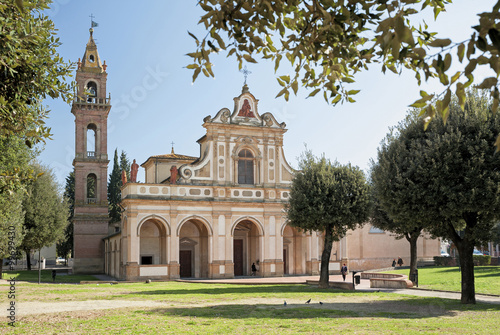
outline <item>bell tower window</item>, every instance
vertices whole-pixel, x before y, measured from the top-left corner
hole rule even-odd
[[[87,100],[87,102],[95,102],[95,98],[97,97],[97,84],[93,81],[89,81],[86,86],[86,93],[88,97]]]
[[[90,54],[92,55],[89,55],[89,61],[93,63],[94,61],[95,63],[95,59],[94,55]]]
[[[87,158],[96,158],[96,148],[97,132],[97,128],[95,124],[89,124],[87,127]]]
[[[247,149],[244,149],[239,152],[238,157],[239,157],[238,162],[238,184],[254,184],[254,159],[253,155],[251,151]]]
[[[97,202],[97,178],[95,174],[92,173],[87,176],[87,204],[96,204]]]

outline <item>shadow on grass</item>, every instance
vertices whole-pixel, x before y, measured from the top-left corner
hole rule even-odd
[[[318,301],[308,304],[289,304],[285,306],[281,305],[263,304],[248,305],[242,304],[221,305],[202,307],[178,308],[161,308],[138,312],[145,314],[156,314],[168,316],[175,316],[207,318],[246,319],[250,318],[275,319],[298,319],[337,318],[347,317],[352,318],[380,317],[398,319],[407,319],[430,318],[446,316],[455,316],[458,311],[466,310],[485,311],[500,311],[500,306],[493,306],[485,304],[478,304],[470,307],[465,307],[456,302],[447,299],[427,298],[411,298],[397,301],[374,301],[367,303],[324,302],[321,306]]]
[[[192,282],[175,289],[162,289],[137,292],[130,292],[130,294],[153,295],[167,295],[171,294],[176,295],[194,295],[198,294],[213,295],[236,294],[253,294],[276,293],[320,293],[353,294],[361,293],[365,294],[367,292],[349,291],[334,289],[320,289],[314,286],[293,284],[289,285],[240,285],[226,285],[222,287],[217,287],[216,285],[210,284],[210,286],[203,288],[196,288]]]

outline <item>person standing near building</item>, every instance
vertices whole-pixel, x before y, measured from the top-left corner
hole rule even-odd
[[[343,281],[345,281],[348,270],[346,264],[344,263],[341,269],[341,273],[343,278]]]
[[[401,266],[403,265],[403,261],[401,257],[398,257],[398,261],[397,262],[398,266],[402,267]]]
[[[256,273],[257,271],[255,263],[252,263],[251,269],[252,273],[251,275],[254,276],[256,276]]]

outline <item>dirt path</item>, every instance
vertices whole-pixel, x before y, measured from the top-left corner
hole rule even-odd
[[[146,308],[153,307],[167,307],[167,304],[155,301],[141,301],[119,300],[88,300],[86,301],[49,302],[22,302],[18,304],[18,315],[23,316],[37,314],[54,313],[58,313],[72,311],[77,311],[98,310],[131,307],[142,307]]]

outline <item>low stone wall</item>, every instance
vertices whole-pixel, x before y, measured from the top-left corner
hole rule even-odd
[[[351,282],[335,281],[331,281],[330,280],[329,285],[332,288],[336,288],[348,290],[354,290],[353,283]],[[320,281],[316,280],[308,280],[305,282],[309,285],[318,285]]]
[[[374,272],[364,272],[360,274],[362,279],[370,279],[370,288],[397,288],[404,289],[413,287],[413,283],[409,280],[408,281],[408,276],[400,274],[393,274]]]

